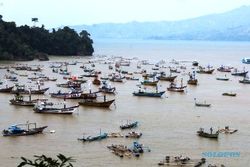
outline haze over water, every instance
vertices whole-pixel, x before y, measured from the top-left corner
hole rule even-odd
[[[207,158],[208,163],[223,164],[230,167],[247,166],[250,162],[250,145],[249,141],[250,135],[249,98],[250,86],[238,83],[239,78],[226,74],[231,80],[227,82],[217,81],[216,77],[225,76],[222,72],[215,71],[212,75],[202,74],[195,75],[199,81],[199,86],[188,86],[184,94],[167,92],[162,98],[133,97],[132,92],[137,91],[137,81],[125,81],[125,83],[111,83],[116,87],[118,94],[114,96],[108,96],[109,99],[116,98],[116,108],[113,104],[110,110],[80,106],[78,113],[68,116],[35,114],[31,108],[10,105],[8,101],[14,95],[6,94],[0,94],[1,109],[0,116],[0,130],[6,129],[9,125],[17,123],[24,123],[28,120],[32,122],[37,122],[39,126],[48,125],[48,129],[42,134],[33,136],[15,137],[1,137],[0,148],[0,158],[5,167],[13,167],[20,162],[20,156],[30,157],[43,154],[54,156],[59,153],[75,157],[76,161],[75,166],[150,166],[154,166],[167,155],[175,156],[182,154],[194,158],[201,158],[202,152],[213,151],[233,151],[240,152],[240,158]],[[122,40],[95,40],[94,46],[96,55],[119,56],[143,59],[147,59],[151,62],[155,63],[161,60],[171,61],[173,59],[177,60],[190,61],[183,64],[187,66],[187,70],[178,76],[178,85],[182,77],[185,85],[188,78],[187,73],[192,72],[191,61],[196,60],[203,66],[212,65],[215,69],[221,65],[230,65],[242,70],[244,66],[248,71],[250,65],[242,64],[241,59],[245,57],[250,57],[250,42],[213,42],[191,41],[166,41]],[[105,146],[113,144],[124,144],[132,147],[133,139],[112,138],[98,142],[83,143],[76,140],[84,134],[97,135],[101,127],[102,132],[120,132],[119,125],[126,120],[139,120],[139,125],[135,130],[144,133],[138,141],[151,149],[151,153],[145,153],[139,158],[126,158],[121,159],[110,152]],[[197,137],[196,132],[201,126],[208,130],[213,126],[215,130],[226,127],[238,128],[238,132],[232,135],[220,134],[218,141]],[[15,62],[29,64],[41,64],[45,66],[43,73],[49,76],[58,77],[57,83],[66,82],[61,75],[52,73],[52,69],[47,68],[52,61],[86,61],[90,58],[74,59],[70,57],[52,57],[50,62]],[[213,104],[210,108],[200,108],[194,106],[194,98]],[[42,97],[49,98],[48,93],[59,90],[53,82],[45,83],[45,87],[50,86],[49,91]],[[100,70],[106,75],[110,72],[107,65],[96,63],[95,69]],[[83,64],[68,67],[73,74],[83,74],[83,70],[78,67]],[[121,68],[130,72],[136,71],[136,62],[132,61],[131,67]],[[237,93],[237,97],[225,97],[220,94],[231,91]],[[160,82],[160,90],[165,90],[169,86],[169,82]],[[0,69],[0,75],[2,80],[7,70]],[[76,104],[79,100],[68,100],[68,105]],[[45,133],[52,129],[57,132],[53,134]],[[153,66],[142,66],[150,71]],[[62,102],[57,99],[51,99],[55,102]],[[94,91],[99,87],[92,85]],[[20,78],[23,82],[27,80]]]

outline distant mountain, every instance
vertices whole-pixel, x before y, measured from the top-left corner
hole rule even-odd
[[[147,22],[131,22],[123,24],[108,23],[89,25],[83,25],[71,26],[74,30],[79,31],[85,28],[92,36],[92,38],[108,38],[149,39],[162,39],[185,40],[231,40],[250,41],[250,6],[244,6],[225,13],[219,14],[214,14],[186,20],[176,21]]]

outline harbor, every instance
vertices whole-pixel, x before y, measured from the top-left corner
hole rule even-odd
[[[156,48],[160,50],[154,53],[142,51],[140,46],[136,45],[128,53],[122,52],[118,48],[111,53],[109,46],[98,47],[103,43],[97,43],[97,55],[90,57],[51,57],[50,61],[5,62],[0,65],[8,67],[9,72],[4,68],[0,70],[2,84],[1,88],[11,87],[18,83],[25,86],[25,99],[29,100],[29,90],[39,91],[36,81],[32,81],[28,78],[34,75],[34,71],[15,70],[14,66],[29,66],[39,65],[42,70],[35,75],[42,74],[48,77],[58,79],[55,81],[43,81],[44,85],[39,81],[42,90],[48,89],[42,94],[32,94],[32,99],[45,99],[57,107],[47,106],[49,108],[56,108],[58,113],[63,113],[59,110],[68,109],[74,106],[74,112],[69,114],[36,114],[31,107],[10,104],[10,100],[14,98],[15,94],[8,93],[0,93],[1,106],[0,129],[5,130],[9,125],[23,123],[27,121],[35,122],[39,125],[48,126],[42,134],[18,137],[2,137],[0,156],[6,167],[10,167],[19,163],[21,156],[29,157],[45,153],[51,156],[60,153],[73,157],[77,160],[74,166],[157,166],[165,156],[187,155],[197,160],[203,159],[202,152],[213,151],[237,151],[241,153],[239,158],[206,158],[206,167],[210,164],[223,164],[227,166],[243,166],[248,164],[249,150],[250,145],[248,143],[250,123],[249,110],[249,101],[250,85],[238,83],[244,77],[227,74],[228,81],[223,82],[216,79],[226,74],[216,69],[222,65],[229,65],[242,71],[245,66],[246,72],[250,69],[247,64],[242,64],[241,58],[246,57],[248,44],[239,44],[246,52],[234,51],[234,55],[225,60],[215,58],[221,51],[219,47],[212,44],[203,46],[199,45],[187,53],[182,50],[181,46],[177,49],[169,47],[168,43],[154,43],[151,48]],[[132,147],[132,142],[137,141],[150,148],[150,152],[141,155],[137,158],[129,158],[116,156],[106,147],[111,146],[122,146]],[[227,126],[238,131],[232,134],[220,133],[217,140],[197,136],[197,132],[202,126],[208,134],[212,126],[215,132]],[[60,87],[56,85],[67,83],[66,76],[70,78],[75,77],[79,80],[87,80],[80,87],[75,96],[69,96],[62,93],[72,92],[71,88]],[[177,88],[181,87],[182,92],[168,91],[171,81],[157,80],[157,76],[161,76],[162,70],[168,77],[170,73],[170,67],[177,69],[180,73],[172,73]],[[194,85],[187,84],[193,71],[199,71],[199,66],[207,68],[209,64],[214,69],[212,74],[200,73],[194,73],[198,83]],[[98,71],[98,79],[108,76],[107,85],[96,85],[92,83],[96,76],[84,71],[81,66]],[[140,138],[108,137],[112,132],[120,132],[125,135],[132,131],[141,132]],[[78,62],[74,65],[67,65],[67,71],[71,75],[66,75],[54,72],[55,63],[64,64],[60,68],[65,69],[65,63]],[[94,140],[101,128],[104,140],[89,142],[78,142],[78,138],[84,136],[89,140]],[[137,122],[136,126],[131,129],[121,130],[120,125]],[[231,51],[231,42],[223,45],[225,50],[224,59]],[[134,96],[134,92],[140,92],[138,87],[145,88],[143,96]],[[206,54],[196,51],[201,48],[205,48],[214,47],[211,52],[208,48]],[[226,92],[238,93],[235,97],[222,96]],[[194,98],[202,105],[212,104],[208,107],[200,107],[196,106]],[[18,81],[11,81],[4,76],[16,76]],[[99,92],[108,88],[113,88],[114,93]],[[144,69],[148,75],[146,86],[141,83],[145,82]],[[108,75],[113,73],[117,76],[118,82]],[[100,107],[103,102],[113,101],[104,107]],[[156,85],[151,76],[156,72]],[[140,80],[128,80],[126,76],[137,78]],[[161,94],[154,98],[148,98],[154,96],[157,91]],[[116,67],[116,62],[122,61],[119,68]],[[192,64],[194,60],[198,61],[198,67]],[[121,50],[131,46],[123,44]],[[86,102],[85,105],[78,105],[79,101]],[[154,85],[147,85],[151,80]],[[111,44],[114,49],[117,44]],[[141,61],[146,59],[148,64]],[[117,68],[125,73],[118,72]],[[53,92],[56,96],[51,98]],[[184,43],[187,48],[189,43]],[[190,54],[196,54],[193,58]],[[84,94],[81,98],[79,93]],[[107,55],[102,57],[101,53]],[[140,61],[140,68],[137,67]],[[111,55],[115,53],[117,57]],[[22,76],[27,73],[27,77]],[[152,55],[156,56],[150,59]],[[120,155],[120,149],[117,154]],[[164,62],[159,63],[162,59]],[[54,133],[50,133],[52,129]]]

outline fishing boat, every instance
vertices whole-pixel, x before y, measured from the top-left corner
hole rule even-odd
[[[250,80],[248,76],[247,78],[246,76],[241,80],[239,80],[239,83],[248,84],[250,84]]]
[[[217,77],[216,80],[223,81],[228,81],[230,79],[226,77],[226,76],[224,77]]]
[[[10,93],[14,87],[14,86],[9,87],[7,84],[6,87],[2,88],[0,88],[0,92],[5,93]]]
[[[197,73],[202,74],[212,74],[214,71],[214,69],[210,69],[210,68],[207,69],[200,67],[198,71],[197,72]]]
[[[3,130],[2,132],[3,136],[23,136],[32,135],[40,133],[42,133],[45,128],[47,128],[47,126],[37,127],[36,128],[36,123],[27,123],[25,124],[18,124],[10,126],[7,130]],[[31,128],[32,124],[35,127]]]
[[[231,134],[232,134],[238,131],[237,129],[230,129],[229,126],[225,126],[225,128],[219,130],[220,133]]]
[[[231,68],[229,67],[222,66],[218,68],[217,67],[217,71],[224,72],[231,72]]]
[[[224,93],[221,95],[226,96],[234,96],[232,97],[236,96],[236,93],[231,93],[233,92],[229,93]]]
[[[57,107],[49,106],[48,108],[48,105],[42,103],[40,104],[35,105],[35,107],[33,109],[35,113],[50,114],[67,114],[65,115],[73,114],[79,106],[80,105],[75,106],[67,107],[66,106],[64,103],[64,107]]]
[[[116,88],[115,87],[111,87],[111,85],[108,85],[106,81],[102,81],[102,84],[100,88],[99,89],[100,92],[106,93],[115,94]]]
[[[38,89],[28,89],[30,90],[25,89],[25,85],[19,85],[18,84],[17,89],[11,91],[12,94],[19,94],[17,93],[22,94],[44,94],[49,88],[50,87],[46,88],[41,89],[40,87],[40,84],[38,84]]]
[[[175,76],[177,75],[173,76],[171,74],[168,76],[167,77],[165,73],[162,73],[161,75],[157,77],[158,80],[165,81],[173,82],[177,76]]]
[[[199,62],[198,64],[198,61],[193,61],[192,64],[194,66],[198,66]]]
[[[99,101],[91,99],[85,99],[79,102],[79,105],[87,106],[100,107],[106,107],[106,108],[110,107],[110,106],[115,100],[116,99],[110,100],[106,100],[106,98],[104,95],[104,99],[103,101]]]
[[[141,82],[142,85],[151,86],[157,86],[157,85],[159,81],[160,80],[155,81],[143,80],[145,81]]]
[[[133,95],[135,96],[139,96],[154,97],[161,97],[165,92],[166,91],[156,92],[151,92],[139,91],[137,92],[133,92]]]
[[[97,92],[91,92],[91,91],[88,93],[81,93],[81,98],[84,99],[92,99],[92,100],[97,98],[97,93],[99,93],[99,91]]]
[[[101,81],[97,78],[96,78],[91,82],[95,85],[101,85]]]
[[[210,129],[211,133],[204,132],[204,129],[202,128],[201,127],[199,131],[197,131],[198,136],[205,137],[205,138],[218,139],[219,133],[219,131],[215,132],[217,133],[212,133],[212,129],[211,131]]]
[[[10,102],[12,105],[28,106],[35,106],[35,105],[37,101],[32,101],[31,99],[31,95],[29,96],[29,100],[28,101],[23,99],[23,96],[19,94],[17,94],[16,93],[15,98],[11,99]]]
[[[195,106],[202,107],[210,107],[212,105],[205,102],[207,101],[202,102],[198,102],[197,103],[196,98],[194,98],[195,102]]]
[[[82,138],[78,138],[78,140],[85,142],[99,141],[107,138],[108,137],[108,133],[101,133],[100,131],[100,134],[96,136],[91,136],[85,137],[83,136]]]
[[[231,75],[236,76],[243,76],[243,77],[247,75],[248,71],[242,70],[244,71],[238,71],[236,68],[231,74]]]
[[[197,85],[198,83],[198,81],[195,77],[195,71],[193,71],[193,75],[191,74],[189,74],[189,80],[187,82],[188,84],[193,85]]]
[[[120,129],[123,129],[121,130],[125,129],[129,129],[137,127],[138,123],[137,121],[133,122],[130,123],[128,121],[127,123],[120,126]]]
[[[124,136],[127,138],[139,138],[143,135],[141,134],[143,133],[137,132],[131,131],[133,132],[130,132],[126,135]]]
[[[71,81],[67,81],[69,82],[58,84],[56,84],[56,86],[66,88],[72,88],[76,89],[77,88],[81,88],[81,83],[79,82]]]
[[[57,98],[68,99],[77,99],[81,98],[81,95],[82,91],[79,91],[73,90],[69,92],[65,93],[61,92],[61,90],[60,90],[56,93],[50,93],[51,97]]]
[[[184,89],[188,86],[183,86],[181,83],[181,86],[177,86],[175,83],[171,82],[169,87],[167,89],[168,91],[179,92],[184,92]]]
[[[242,63],[246,64],[250,64],[250,58],[243,58],[242,61]]]

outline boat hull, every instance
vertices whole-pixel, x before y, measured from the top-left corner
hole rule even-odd
[[[103,102],[91,101],[86,100],[84,101],[79,102],[79,105],[87,106],[100,107],[106,107],[106,108],[110,107],[110,105],[116,100],[105,101]]]

